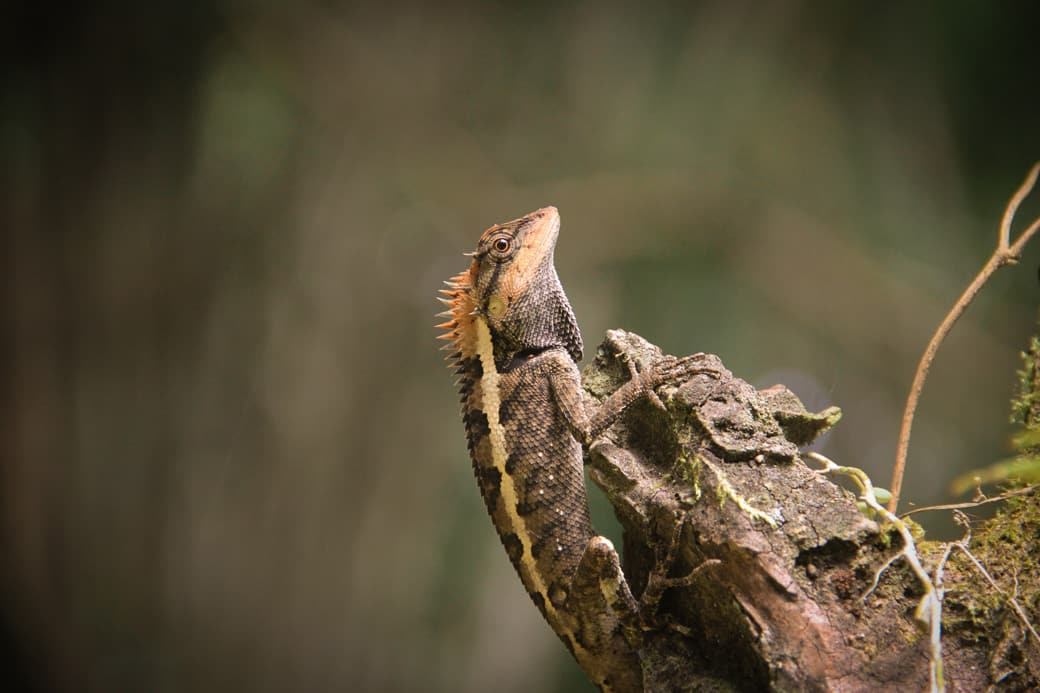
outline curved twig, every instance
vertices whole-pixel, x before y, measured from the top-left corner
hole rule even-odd
[[[1015,263],[1020,257],[1023,247],[1040,228],[1040,217],[1036,220],[1009,246],[1011,226],[1017,209],[1032,190],[1040,173],[1040,161],[1032,167],[1023,183],[1016,191],[1006,207],[1000,226],[997,248],[979,273],[956,302],[937,329],[920,360],[910,390],[903,415],[891,485],[891,498],[888,504],[888,511],[894,513],[897,508],[905,469],[909,441],[913,420],[924,383],[938,349],[954,325],[981,289],[996,270],[1006,265]]]
[[[982,500],[957,503],[926,506],[915,508],[900,514],[899,517],[904,518],[916,513],[940,510],[958,510],[974,508],[991,503],[1004,501],[1010,498],[1029,494],[1040,488],[1040,484],[1035,484],[1027,487],[1003,493],[999,495],[986,498]]]

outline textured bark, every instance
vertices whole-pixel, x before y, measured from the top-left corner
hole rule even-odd
[[[899,536],[863,514],[853,494],[813,471],[802,461],[798,450],[836,422],[841,411],[807,412],[796,397],[781,385],[760,392],[727,371],[717,357],[708,355],[704,363],[719,370],[659,389],[668,412],[642,401],[590,448],[590,476],[608,494],[624,530],[625,571],[637,595],[681,524],[677,557],[669,576],[680,577],[710,558],[720,561],[700,570],[691,584],[670,589],[664,595],[642,653],[647,690],[831,690],[835,691],[926,690],[929,684],[928,634],[913,618],[922,589],[901,559],[883,573],[876,590],[863,600],[878,568],[901,548]],[[943,644],[946,679],[950,690],[1026,690],[1040,683],[1040,649],[994,591],[959,557],[946,566],[947,601]],[[644,368],[662,356],[660,350],[630,332],[610,331],[584,376],[585,389],[600,399],[629,378],[625,358]],[[1019,601],[1035,606],[1036,574],[1018,574]],[[1019,549],[1036,563],[1036,527],[1019,518],[1013,525],[1035,533]],[[941,547],[926,545],[920,548],[927,569],[932,570]],[[1034,511],[1034,499],[1016,506]]]

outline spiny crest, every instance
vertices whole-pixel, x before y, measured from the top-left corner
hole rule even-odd
[[[477,262],[473,261],[471,267],[445,282],[448,288],[439,291],[448,298],[437,297],[441,302],[448,306],[447,310],[439,314],[438,317],[448,317],[446,321],[435,327],[446,331],[437,337],[448,342],[441,348],[449,353],[447,359],[456,363],[476,355],[476,341],[474,321],[475,306],[471,293],[474,277],[477,270]]]

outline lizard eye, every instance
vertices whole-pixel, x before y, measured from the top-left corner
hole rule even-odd
[[[505,237],[499,237],[493,242],[493,246],[494,250],[500,254],[504,254],[508,252],[511,246],[511,243],[509,239]]]

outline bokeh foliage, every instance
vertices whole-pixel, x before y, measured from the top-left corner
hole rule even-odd
[[[1030,3],[666,3],[638,10],[621,4],[182,3],[18,9],[7,23],[0,111],[7,345],[2,520],[4,645],[19,665],[4,674],[14,684],[64,690],[588,690],[509,572],[472,481],[451,381],[436,352],[433,296],[486,226],[553,203],[564,216],[557,264],[590,350],[609,326],[631,328],[674,353],[713,351],[739,375],[762,386],[784,381],[813,408],[840,404],[845,419],[823,444],[827,455],[887,483],[902,405],[918,355],[941,316],[992,249],[1002,206],[1040,152],[1034,40],[1040,10]],[[926,503],[945,499],[948,479],[1007,454],[1007,403],[1035,312],[1037,249],[1028,249],[1022,267],[1001,272],[955,331],[935,364],[914,431],[905,499]]]

